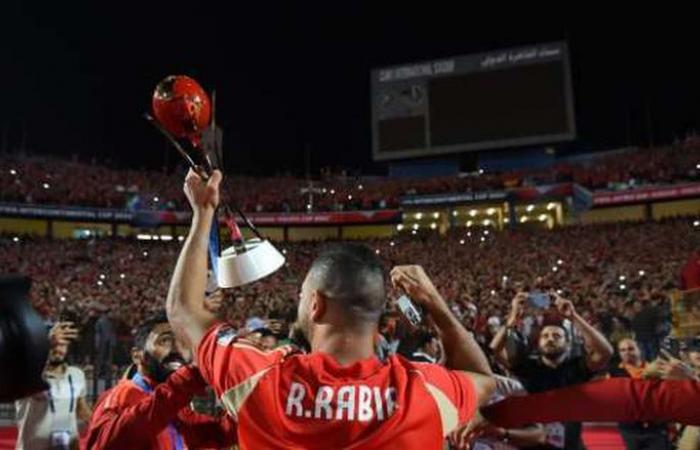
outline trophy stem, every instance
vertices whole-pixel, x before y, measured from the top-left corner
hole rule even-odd
[[[182,147],[180,143],[156,120],[149,114],[145,113],[144,115],[145,119],[164,135],[186,161],[192,170],[196,172],[203,180],[207,181],[210,177],[206,169],[204,171]],[[207,158],[207,162],[211,168],[210,161]]]

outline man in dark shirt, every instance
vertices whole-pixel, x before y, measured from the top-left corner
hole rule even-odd
[[[568,319],[582,336],[585,342],[585,350],[584,354],[574,356],[571,351],[572,338],[560,320],[545,322],[538,335],[538,353],[527,355],[522,348],[515,354],[505,351],[507,340],[516,338],[518,334],[516,327],[525,314],[528,294],[522,291],[513,299],[511,312],[505,327],[497,333],[490,345],[500,362],[510,369],[521,381],[528,392],[535,393],[585,382],[591,379],[595,373],[605,367],[613,353],[613,349],[604,336],[592,326],[576,312],[572,302],[554,294],[554,306],[561,318]],[[581,439],[581,423],[552,423],[545,426],[547,430],[547,444],[536,448],[543,449],[552,449],[563,448],[575,450],[585,448]],[[508,346],[514,349],[518,346]]]

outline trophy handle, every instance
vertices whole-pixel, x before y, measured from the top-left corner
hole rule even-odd
[[[152,116],[148,113],[144,113],[144,118],[150,123],[170,142],[186,161],[191,169],[197,173],[200,177],[206,181],[210,178],[209,172],[206,167],[204,168],[196,163],[189,154],[185,151],[180,143]],[[207,156],[206,163],[211,169],[211,164]]]

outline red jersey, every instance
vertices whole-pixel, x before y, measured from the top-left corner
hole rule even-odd
[[[138,374],[131,380],[123,380],[102,395],[96,405],[90,423],[87,439],[87,449],[94,450],[128,449],[133,450],[186,450],[229,447],[236,443],[236,424],[230,417],[215,418],[196,413],[188,407],[194,393],[204,388],[203,381],[195,369],[187,367],[179,370],[170,376],[166,382],[154,386]]]
[[[306,355],[293,353],[288,346],[267,353],[236,338],[235,330],[228,324],[216,324],[206,334],[197,351],[198,366],[204,379],[212,386],[229,413],[237,419],[240,449],[367,449],[390,448],[430,450],[443,448],[444,438],[459,425],[469,421],[477,409],[477,398],[474,386],[467,374],[450,371],[438,365],[412,362],[395,355],[384,362],[374,357],[343,367],[327,354],[317,353]]]

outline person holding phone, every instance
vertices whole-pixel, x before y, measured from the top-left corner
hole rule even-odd
[[[174,333],[195,350],[197,365],[204,380],[213,387],[229,415],[236,417],[239,449],[291,449],[364,448],[443,449],[445,437],[459,426],[473,419],[478,408],[489,399],[495,386],[487,361],[470,334],[453,315],[446,301],[420,266],[396,266],[390,273],[392,284],[416,302],[436,325],[444,342],[448,369],[435,364],[411,362],[392,354],[384,362],[375,355],[375,338],[386,303],[386,283],[383,264],[372,248],[346,243],[329,246],[314,259],[300,288],[296,325],[310,345],[310,353],[302,354],[289,347],[280,347],[268,353],[246,343],[232,324],[221,321],[205,310],[202,300],[205,291],[209,233],[219,201],[220,172],[216,171],[207,182],[190,170],[183,187],[193,210],[192,225],[175,268],[166,302],[166,310]]]
[[[605,368],[613,353],[612,347],[603,335],[585,320],[576,310],[572,302],[553,292],[548,294],[560,319],[545,321],[537,337],[537,352],[528,354],[524,345],[508,345],[516,351],[505,351],[508,341],[524,342],[517,329],[519,323],[525,317],[528,304],[532,305],[529,292],[518,292],[512,301],[511,310],[505,326],[496,334],[490,346],[498,361],[509,369],[523,384],[528,393],[536,393],[589,381],[599,371]],[[547,443],[536,448],[543,449],[581,449],[585,448],[581,439],[581,423],[555,423],[546,425],[547,435]],[[569,320],[584,339],[585,352],[581,355],[572,355],[572,338],[562,319]]]
[[[91,419],[92,411],[86,399],[86,380],[84,372],[78,367],[67,364],[66,359],[70,343],[78,338],[78,331],[72,322],[58,322],[52,328],[49,334],[50,346],[49,356],[43,376],[49,386],[49,390],[15,401],[18,427],[18,436],[16,450],[68,450],[79,449],[78,419],[86,423]]]

